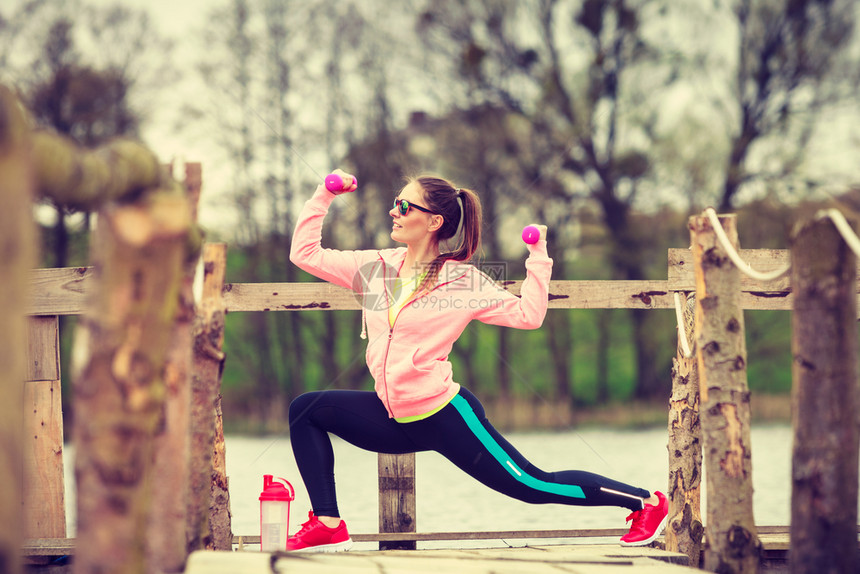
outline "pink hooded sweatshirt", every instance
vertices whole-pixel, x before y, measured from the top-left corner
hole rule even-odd
[[[426,414],[446,403],[458,393],[460,386],[452,379],[452,366],[448,357],[454,343],[470,321],[475,319],[488,324],[527,329],[540,328],[546,313],[552,261],[547,254],[545,239],[529,246],[530,255],[526,261],[527,276],[518,297],[501,288],[488,276],[472,265],[450,260],[440,269],[438,281],[432,290],[414,294],[398,313],[391,327],[388,309],[393,299],[395,280],[406,255],[406,247],[375,250],[342,251],[321,248],[321,235],[323,220],[334,197],[324,186],[319,186],[301,212],[293,235],[290,260],[300,268],[324,280],[354,290],[362,300],[363,318],[369,338],[366,353],[366,362],[375,381],[375,390],[391,417],[400,418]]]

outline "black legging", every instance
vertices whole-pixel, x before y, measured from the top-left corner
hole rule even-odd
[[[326,390],[306,393],[296,398],[290,406],[290,438],[297,463],[316,516],[339,516],[335,491],[333,450],[328,433],[332,433],[356,446],[369,451],[396,454],[435,450],[480,482],[504,494],[529,503],[555,503],[590,506],[618,506],[638,511],[650,492],[588,472],[574,470],[546,472],[534,466],[494,429],[487,419],[482,405],[471,392],[461,387],[459,394],[441,410],[427,419],[401,424],[390,417],[375,392],[369,391]]]

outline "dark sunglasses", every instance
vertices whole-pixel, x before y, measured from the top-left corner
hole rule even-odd
[[[393,205],[394,208],[399,210],[400,214],[404,216],[408,214],[410,208],[414,208],[420,211],[430,214],[435,214],[428,209],[412,203],[407,200],[403,199],[395,199]]]

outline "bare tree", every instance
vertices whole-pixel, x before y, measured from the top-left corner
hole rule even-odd
[[[287,258],[294,214],[327,171],[339,166],[361,172],[361,201],[348,205],[349,200],[337,201],[332,211],[337,214],[324,229],[326,244],[333,238],[338,247],[368,247],[376,237],[372,223],[379,217],[364,217],[380,206],[373,202],[379,188],[389,193],[390,170],[376,169],[394,156],[380,153],[372,165],[359,165],[358,159],[344,160],[352,142],[368,133],[384,133],[389,114],[386,109],[387,87],[378,66],[385,61],[373,42],[383,42],[356,2],[287,2],[272,0],[235,0],[228,11],[217,11],[212,14],[213,49],[200,67],[218,111],[198,107],[188,118],[215,120],[215,134],[237,177],[231,195],[241,220],[235,243],[245,257],[240,272],[247,281],[296,281],[303,277]],[[360,361],[339,365],[340,354],[332,354],[342,322],[335,315],[255,314],[244,319],[238,341],[230,329],[227,342],[232,358],[256,383],[255,400],[261,409],[274,409],[266,417],[280,418],[287,404],[299,391],[339,379],[344,385],[362,385],[368,376]],[[226,35],[232,39],[229,51],[219,51],[217,37]],[[322,373],[304,368],[310,363],[323,365]]]
[[[612,279],[643,279],[647,269],[639,257],[645,234],[630,217],[631,210],[640,197],[640,184],[650,171],[649,142],[654,141],[660,91],[674,81],[672,59],[661,59],[658,47],[651,45],[643,31],[642,20],[660,18],[661,3],[623,0],[574,3],[557,0],[539,0],[525,4],[500,1],[436,2],[426,8],[419,23],[423,38],[440,54],[450,57],[460,78],[470,87],[463,99],[473,105],[480,100],[492,102],[527,120],[533,154],[515,146],[510,155],[516,159],[509,177],[515,182],[513,195],[521,200],[556,201],[560,211],[569,213],[586,200],[598,205],[609,234],[607,255]],[[651,336],[648,314],[631,311],[638,367],[637,396],[653,396],[662,386],[664,366],[646,340]],[[554,258],[565,259],[564,245],[554,245]],[[503,145],[524,141],[521,135],[512,132]]]
[[[843,76],[841,57],[850,44],[855,26],[856,4],[848,0],[825,1],[815,0],[739,0],[733,7],[739,29],[738,62],[731,111],[730,151],[727,159],[720,208],[730,211],[741,188],[755,180],[785,180],[797,171],[810,141],[818,118],[829,105],[853,96],[850,84],[844,83],[852,76]],[[766,156],[769,161],[752,161],[757,151],[759,158]]]
[[[144,108],[139,104],[148,98],[135,99],[135,95],[152,95],[164,81],[172,78],[169,57],[172,45],[153,29],[145,12],[114,6],[102,8],[89,7],[78,2],[61,2],[57,0],[26,1],[1,29],[9,52],[0,51],[0,59],[10,64],[5,73],[25,96],[25,101],[37,122],[54,129],[87,146],[98,145],[116,136],[137,136],[144,117]],[[56,207],[57,217],[53,232],[53,265],[60,267],[69,265],[70,237],[66,211]]]
[[[42,9],[51,0],[24,0],[8,13],[4,10],[0,10],[0,80],[10,85],[17,84],[20,80],[22,73],[19,67],[22,61],[20,57],[22,51],[26,51],[27,37],[34,27],[44,23],[37,21]]]

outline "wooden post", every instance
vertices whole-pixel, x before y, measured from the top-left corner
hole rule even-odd
[[[707,479],[707,497],[706,541],[704,569],[715,572],[758,572],[761,548],[753,518],[749,391],[747,386],[743,312],[740,303],[740,272],[729,259],[726,248],[720,243],[706,216],[690,217],[691,243],[696,275],[696,306],[695,327],[700,389],[703,448]],[[736,216],[729,215],[718,217],[733,247],[737,250]]]
[[[700,416],[699,379],[695,353],[694,326],[695,297],[690,293],[684,306],[684,333],[679,332],[679,340],[677,354],[673,360],[672,379],[672,394],[670,402],[668,431],[669,473],[668,495],[669,501],[669,521],[665,536],[666,550],[687,554],[690,567],[698,567],[701,556],[701,546],[704,529],[701,518],[700,502],[701,498],[702,454]],[[692,356],[686,358],[680,339],[681,335],[687,337]]]
[[[25,533],[26,538],[66,538],[63,454],[63,424],[60,379],[59,342],[59,316],[42,316],[28,318],[27,374],[24,385],[25,439],[24,489]]]
[[[226,448],[223,429],[222,398],[219,392],[215,404],[215,430],[212,469],[209,523],[211,531],[211,538],[210,549],[219,549],[232,550],[233,537],[232,532],[228,477],[226,473]]]
[[[147,533],[153,516],[174,510],[153,504],[153,489],[180,489],[184,487],[153,473],[156,437],[172,420],[165,403],[172,375],[168,370],[168,354],[175,340],[173,335],[179,299],[190,249],[190,211],[184,194],[174,186],[167,190],[151,190],[136,203],[106,206],[99,213],[98,224],[92,236],[91,251],[95,269],[94,282],[76,340],[76,354],[87,358],[74,382],[78,530],[74,571],[133,574],[151,571],[150,562],[161,560],[148,554]],[[183,518],[179,529],[180,547],[184,550],[185,522]]]
[[[378,457],[379,503],[379,533],[416,532],[415,464],[415,453],[396,455],[380,453]],[[404,549],[416,549],[416,541],[409,541],[387,542],[379,541],[379,550]]]
[[[204,548],[232,551],[232,536],[228,492],[224,459],[223,431],[216,407],[219,400],[221,377],[225,356],[222,350],[224,334],[225,306],[221,295],[225,278],[227,245],[221,243],[204,245],[202,257],[203,267],[203,287],[194,322],[194,340],[191,420],[191,462],[188,552]],[[221,440],[216,450],[216,434]],[[213,463],[217,460],[221,468],[215,468]]]
[[[860,437],[858,426],[857,315],[857,276],[855,255],[842,239],[829,219],[801,222],[793,233],[791,282],[794,301],[792,320],[793,382],[792,403],[794,418],[790,552],[790,569],[794,573],[854,572],[857,565],[858,448]]]
[[[147,540],[149,572],[156,574],[183,572],[187,555],[191,463],[190,450],[192,356],[193,338],[192,334],[195,311],[193,284],[198,258],[189,253],[183,262],[183,270],[178,286],[175,316],[164,369],[165,395],[164,415],[155,438],[154,474],[156,481],[152,494],[153,513],[150,518]],[[189,219],[193,223],[200,194],[201,176],[199,163],[185,165],[186,172],[183,188],[188,203]]]
[[[35,264],[35,247],[38,243],[32,217],[32,208],[34,185],[28,131],[28,120],[17,100],[9,89],[0,85],[0,254],[0,275],[3,279],[0,288],[0,390],[2,396],[0,403],[0,571],[11,574],[21,573],[21,544],[23,540],[22,485],[23,382],[25,378],[26,328],[25,310],[28,306],[28,274]]]

